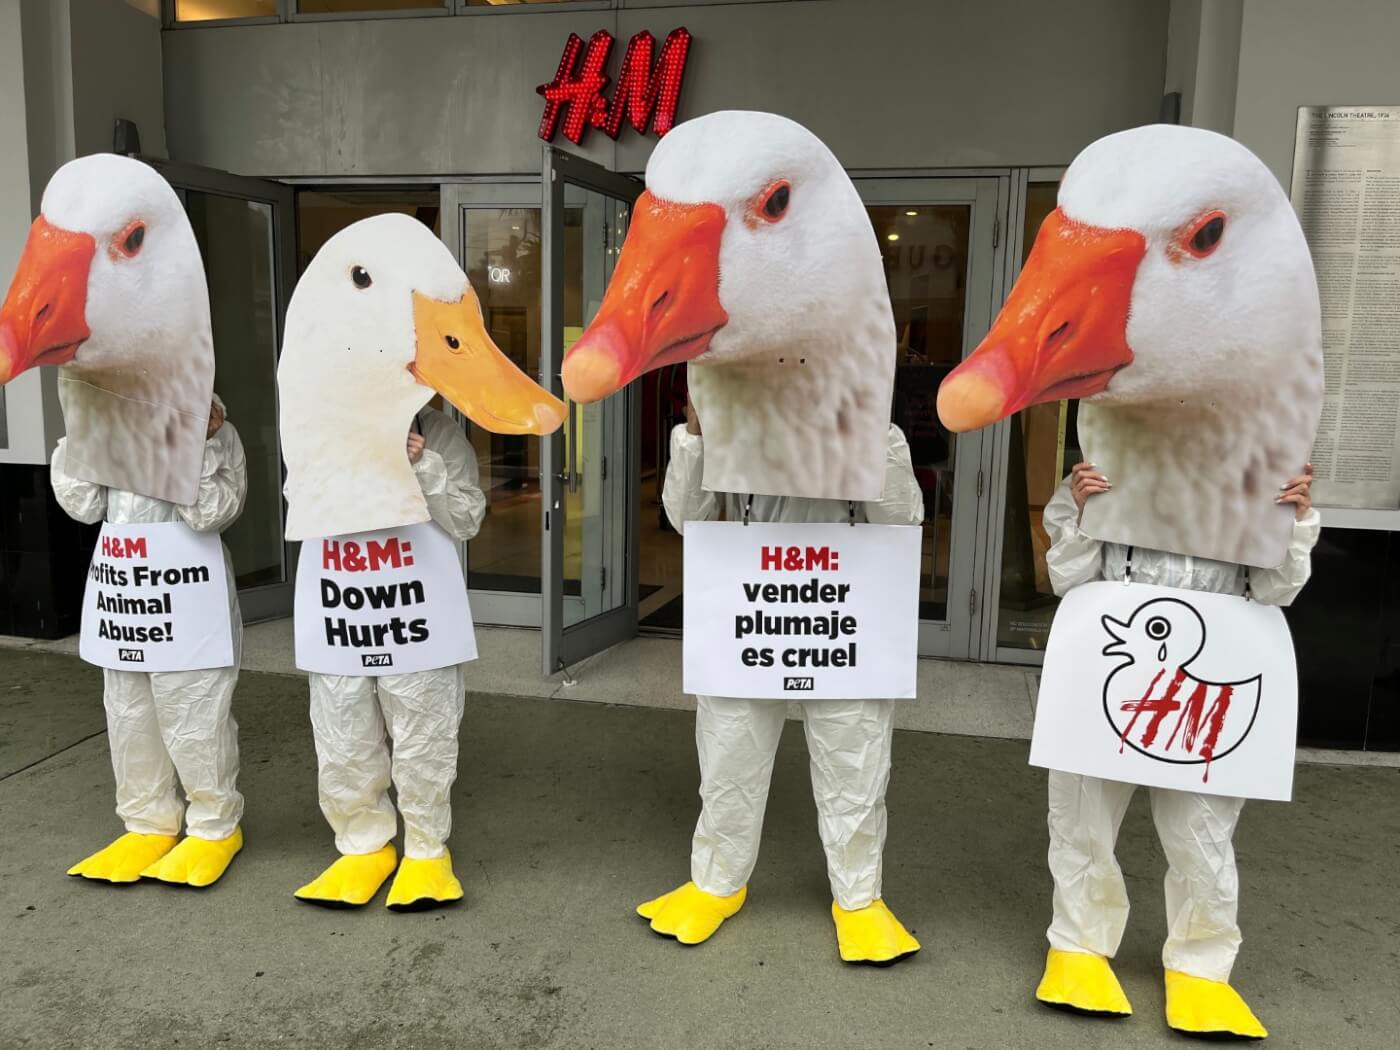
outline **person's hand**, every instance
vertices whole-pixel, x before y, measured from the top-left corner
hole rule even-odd
[[[1282,491],[1275,501],[1281,504],[1293,504],[1295,508],[1295,520],[1302,520],[1312,508],[1310,490],[1313,479],[1313,466],[1309,463],[1304,466],[1304,473],[1291,479],[1281,487]]]
[[[224,411],[218,401],[212,401],[210,414],[208,419],[206,440],[212,438],[222,425],[225,418]]]
[[[1093,464],[1081,462],[1074,465],[1071,471],[1071,492],[1079,512],[1081,521],[1086,502],[1089,497],[1095,494],[1109,491],[1112,487],[1104,475],[1100,473]]]
[[[701,431],[700,422],[688,394],[685,405],[686,428],[687,432],[693,435],[701,435]]]
[[[411,464],[417,464],[421,458],[425,447],[425,439],[421,434],[415,433],[409,433],[407,439],[407,451],[408,459]]]

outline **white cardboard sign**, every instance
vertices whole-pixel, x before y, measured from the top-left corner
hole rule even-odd
[[[294,611],[296,666],[306,672],[354,676],[379,676],[437,669],[473,660],[478,656],[465,581],[454,541],[437,525],[430,522],[304,542],[298,567]]]
[[[1110,780],[1216,795],[1278,800],[1290,799],[1295,755],[1297,708],[1296,663],[1290,634],[1281,609],[1240,597],[1110,580],[1080,585],[1063,598],[1053,622],[1041,677],[1030,764]]]
[[[907,525],[687,522],[684,535],[684,579],[683,688],[690,693],[723,697],[811,700],[915,697],[921,529]]]
[[[187,671],[226,667],[234,664],[228,590],[221,539],[218,533],[197,533],[181,522],[140,524],[103,524],[92,558],[85,590],[81,621],[80,656],[89,663],[108,669],[150,672]]]

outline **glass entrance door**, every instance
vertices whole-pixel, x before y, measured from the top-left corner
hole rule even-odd
[[[215,388],[242,440],[247,460],[248,492],[243,514],[223,535],[232,557],[243,619],[250,622],[291,615],[295,551],[284,540],[283,474],[277,435],[278,411],[276,372],[285,312],[295,280],[294,202],[291,187],[274,182],[172,163],[155,162],[155,166],[174,187],[186,209],[203,257],[209,293],[216,366]]]
[[[637,485],[640,426],[640,384],[634,384],[603,401],[585,405],[569,404],[569,416],[560,431],[542,440],[542,633],[545,673],[552,674],[637,633],[638,609]],[[625,238],[633,202],[643,189],[642,183],[546,146],[543,169],[542,258],[544,270],[542,309],[542,375],[550,390],[563,397],[560,374],[563,357],[597,313]]]
[[[936,413],[936,399],[939,383],[984,336],[989,327],[998,290],[1001,218],[1008,180],[998,177],[968,178],[873,178],[856,180],[879,240],[896,323],[898,360],[892,416],[907,437],[924,504],[920,602],[920,654],[926,656],[976,658],[983,601],[991,444],[979,433],[953,435],[941,426]]]

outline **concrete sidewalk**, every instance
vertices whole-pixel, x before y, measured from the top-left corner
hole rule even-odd
[[[800,728],[788,726],[775,774],[763,849],[749,905],[708,944],[690,950],[653,936],[630,912],[638,901],[682,882],[697,803],[692,718],[684,712],[476,694],[468,697],[452,847],[468,897],[460,908],[394,916],[378,902],[358,912],[330,912],[295,903],[290,892],[333,858],[332,840],[315,805],[315,771],[304,680],[246,671],[238,689],[248,846],[220,884],[204,893],[145,884],[119,890],[63,877],[65,867],[117,834],[97,672],[66,655],[14,650],[0,654],[0,1044],[7,1048],[154,1047],[676,1048],[1181,1047],[1161,1019],[1162,860],[1142,797],[1127,816],[1120,849],[1136,911],[1116,966],[1138,1014],[1123,1022],[1054,1014],[1032,1002],[1050,901],[1044,862],[1044,773],[1027,767],[1025,742],[903,731],[896,742],[885,897],[925,943],[923,954],[888,971],[845,967],[837,960]],[[1294,804],[1250,804],[1238,835],[1246,944],[1234,978],[1283,1048],[1394,1048],[1400,1025],[1400,776],[1393,768],[1302,766]]]

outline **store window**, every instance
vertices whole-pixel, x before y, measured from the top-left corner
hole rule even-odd
[[[920,606],[921,619],[946,620],[953,516],[953,473],[955,437],[939,423],[935,403],[940,382],[962,358],[967,269],[972,211],[968,205],[869,206],[868,213],[878,236],[896,324],[898,358],[892,416],[909,440],[914,471],[923,495],[924,513]]]
[[[1062,401],[1031,406],[1012,417],[1007,464],[1007,477],[998,618],[998,645],[1011,648],[1043,650],[1058,600],[1050,587],[1045,558],[1050,539],[1043,525],[1043,509],[1070,468],[1080,457],[1076,424],[1077,402]],[[1024,220],[1022,262],[1028,254],[1043,220],[1056,206],[1057,182],[1037,182],[1028,185]]]
[[[471,208],[464,210],[463,253],[468,277],[479,298],[487,330],[496,344],[528,376],[538,376],[541,341],[541,214],[539,208]],[[468,429],[480,470],[480,484],[489,504],[481,529],[468,548],[468,584],[472,589],[538,593],[540,589],[541,526],[539,471],[540,442],[537,437],[495,434],[473,425]]]
[[[276,17],[278,13],[278,0],[175,0],[174,17],[177,22],[193,22],[260,17]]]
[[[451,5],[449,0],[296,0],[296,10],[298,14],[344,14],[391,12],[405,12],[423,10],[447,10]]]

